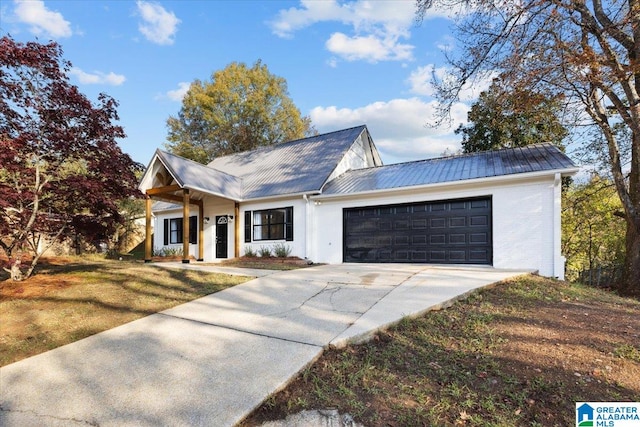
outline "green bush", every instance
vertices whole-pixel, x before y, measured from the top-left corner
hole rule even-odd
[[[272,256],[272,252],[270,247],[265,246],[261,246],[259,250],[258,251],[259,256],[267,258]]]
[[[287,257],[291,254],[292,250],[290,246],[280,243],[279,243],[275,245],[274,244],[273,251],[276,257],[286,258]]]
[[[250,246],[245,246],[244,255],[246,257],[255,257],[257,256],[257,252]]]
[[[183,255],[183,251],[181,247],[164,247],[160,249],[154,249],[154,251],[153,255],[156,256],[162,257],[181,256]]]

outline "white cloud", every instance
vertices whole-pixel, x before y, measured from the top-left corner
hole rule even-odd
[[[325,45],[329,51],[349,61],[364,60],[371,62],[375,62],[387,60],[411,60],[413,47],[412,45],[398,43],[397,38],[391,37],[385,39],[381,39],[374,35],[349,37],[341,33],[333,33]]]
[[[45,34],[54,37],[70,37],[72,33],[69,21],[65,20],[61,13],[48,10],[45,6],[43,1],[39,0],[14,0],[15,7],[14,12],[17,20],[30,25],[30,31],[36,35],[41,35]]]
[[[335,0],[327,1],[302,0],[299,8],[292,8],[280,11],[276,19],[269,24],[276,35],[286,38],[292,37],[294,32],[319,22],[336,21],[352,28],[351,34],[347,35],[342,32],[335,32],[327,40],[325,45],[330,52],[346,60],[364,60],[372,62],[394,60],[412,60],[414,45],[400,43],[400,39],[408,39],[410,35],[410,28],[414,21],[415,13],[415,3],[407,1],[374,1],[358,0],[341,4]]]
[[[367,125],[386,164],[441,156],[445,150],[456,151],[460,148],[460,137],[454,134],[454,129],[467,122],[466,118],[469,107],[462,103],[456,103],[451,112],[451,124],[438,127],[433,126],[438,105],[436,101],[425,102],[417,98],[397,99],[386,102],[376,102],[359,108],[315,107],[309,112],[313,123],[320,132],[344,128],[363,124]]]
[[[139,31],[151,42],[162,45],[170,45],[174,43],[174,37],[177,31],[177,26],[181,21],[177,18],[173,12],[168,12],[160,4],[144,1],[137,1],[137,7],[143,22],[139,23]]]
[[[297,8],[293,7],[289,9],[279,11],[277,19],[268,23],[274,33],[280,37],[287,38],[291,37],[295,31],[312,25],[317,22],[325,21],[342,20],[349,14],[344,6],[339,5],[337,1],[333,0],[323,1],[310,1],[302,0],[301,3],[302,8]]]
[[[115,86],[119,86],[125,82],[126,78],[124,75],[114,74],[116,73],[111,72],[107,74],[98,71],[94,71],[94,73],[88,73],[76,67],[74,67],[68,72],[72,75],[76,76],[81,84],[103,84]]]
[[[180,82],[177,89],[168,91],[166,95],[170,100],[180,102],[182,101],[184,97],[187,93],[190,87],[191,83],[187,82]]]

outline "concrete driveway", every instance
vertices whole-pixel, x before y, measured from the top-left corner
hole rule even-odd
[[[232,426],[244,417],[271,393],[281,388],[302,369],[317,358],[327,346],[341,346],[366,339],[376,331],[409,316],[445,306],[478,288],[526,272],[498,270],[486,267],[452,267],[388,264],[343,264],[272,273],[223,291],[144,318],[31,358],[0,368],[0,426]]]

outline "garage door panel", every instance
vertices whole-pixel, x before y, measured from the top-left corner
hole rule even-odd
[[[466,217],[453,217],[449,219],[449,226],[450,228],[461,227],[465,227],[466,225]]]
[[[409,242],[410,236],[406,235],[395,236],[395,245],[397,246],[399,245],[404,246],[408,246],[409,244]]]
[[[424,234],[419,234],[417,235],[412,235],[411,237],[412,241],[412,245],[416,246],[419,245],[425,245],[427,242],[427,236]]]
[[[486,260],[489,255],[489,252],[485,249],[481,249],[477,250],[470,250],[469,253],[469,259],[472,261],[477,261],[477,263],[483,263],[485,259]]]
[[[450,250],[449,253],[449,261],[455,263],[463,263],[466,261],[467,257],[467,252],[463,250]]]
[[[469,243],[472,244],[488,244],[489,242],[489,237],[488,233],[470,233],[469,236]]]
[[[489,197],[477,199],[467,199],[347,209],[344,210],[344,261],[349,262],[408,262],[492,264],[491,213],[491,201]]]
[[[475,199],[477,200],[472,200],[470,201],[470,205],[471,209],[486,208],[490,208],[490,200],[488,199]]]
[[[449,237],[449,243],[455,245],[464,245],[467,243],[466,238],[467,234],[450,234]]]
[[[425,251],[418,251],[414,250],[413,252],[412,250],[412,254],[411,258],[413,262],[427,262],[427,252]]]
[[[441,228],[445,228],[446,226],[446,219],[444,218],[432,218],[430,222],[430,227],[434,229]]]
[[[469,217],[469,225],[473,227],[484,227],[488,225],[489,223],[489,218],[487,215],[477,216],[478,215]]]
[[[427,227],[427,220],[426,218],[422,218],[420,219],[413,219],[411,225],[412,223],[412,229],[426,229]]]
[[[429,237],[430,244],[433,245],[442,245],[446,243],[446,235],[444,234],[431,234]]]

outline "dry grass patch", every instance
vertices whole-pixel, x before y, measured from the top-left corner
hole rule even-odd
[[[245,425],[250,426],[308,409],[334,408],[343,413],[349,413],[366,426],[480,426],[511,427],[515,426],[564,427],[575,424],[575,401],[640,401],[640,301],[619,297],[606,291],[534,276],[524,276],[483,291],[445,310],[430,313],[417,319],[404,321],[365,344],[350,346],[343,350],[329,350],[315,363],[303,372],[283,391],[271,397],[245,421]]]
[[[37,275],[21,282],[0,281],[0,366],[37,354],[134,320],[172,307],[243,282],[250,278],[188,270],[166,269],[147,264],[96,259],[92,260],[77,258],[58,258],[44,262]]]

